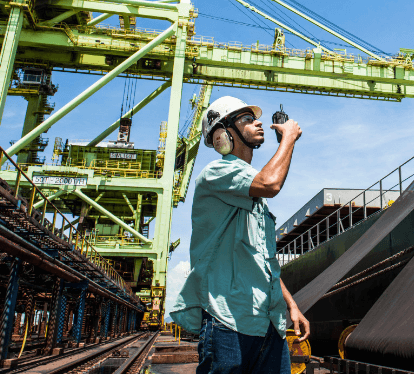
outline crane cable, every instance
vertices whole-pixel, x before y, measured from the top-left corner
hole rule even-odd
[[[278,9],[272,1],[270,5],[265,3],[263,0],[258,0],[270,9],[270,12],[273,12],[271,8],[270,7],[271,4],[273,8],[277,8],[273,11],[275,12],[283,13],[284,17],[279,15],[279,18],[283,18],[281,19],[289,26],[297,31],[300,31],[292,25],[289,21],[287,21],[285,17],[286,17],[294,23],[300,28],[302,29],[305,35],[306,36],[310,38],[310,34],[313,38],[310,39],[317,39],[312,33],[307,30],[297,22],[285,12],[281,9]],[[274,15],[276,19],[276,13]]]
[[[392,54],[383,51],[376,47],[328,20],[302,5],[298,2],[294,0],[284,0],[285,2],[294,7],[301,8],[308,15],[318,20],[323,24],[333,29],[338,32],[346,35],[350,39],[356,43],[361,44],[367,49],[373,52],[381,53],[385,55],[390,55]],[[337,43],[319,39],[310,32],[300,25],[284,12],[277,8],[273,1],[269,0],[272,6],[286,16],[277,15],[271,11],[270,15],[276,18],[280,18],[290,27],[296,31],[300,32],[297,27],[293,26],[285,17],[287,17],[304,31],[304,35],[310,39],[320,43],[325,47],[327,46],[321,43],[326,43],[334,45],[351,48],[356,48],[347,44]],[[226,20],[231,22],[237,24],[260,28],[272,36],[274,36],[266,30],[273,30],[272,28],[268,28],[265,23],[265,27],[258,25],[250,25],[242,22],[199,13],[199,15],[209,18],[221,20]],[[250,3],[260,10],[266,13],[270,13],[259,5],[250,0]],[[254,21],[251,17],[229,0],[228,1],[245,15]],[[263,24],[264,24],[263,20],[253,13],[250,14]],[[293,45],[286,40],[287,44]],[[259,0],[264,4],[265,4],[263,0]],[[287,30],[285,33],[289,33]]]
[[[254,1],[250,0],[250,3],[255,6],[255,7],[261,11],[270,15],[274,18],[281,18],[286,24],[286,25],[290,27],[296,31],[303,34],[310,39],[320,43],[320,40],[317,38],[307,30],[304,27],[300,26],[305,32],[301,31],[296,27],[284,18],[275,14],[271,9],[269,13],[269,11],[265,9],[260,5],[255,3]],[[282,11],[279,11],[284,14],[290,19],[298,25],[298,23],[292,20],[292,18],[288,16]],[[325,47],[327,46],[322,45]],[[264,2],[261,0],[260,0],[260,1]]]
[[[125,79],[124,85],[123,94],[121,105],[121,109],[120,118],[122,118],[123,114],[123,109],[125,98],[126,82],[127,84],[128,73]]]
[[[131,83],[132,77],[130,77],[127,72],[127,74],[125,78],[123,94],[121,108],[120,118],[134,107],[135,101],[135,97],[137,85],[137,79],[135,79],[135,83]],[[132,121],[133,114],[133,112],[132,111],[130,117]],[[125,107],[125,114],[124,111],[124,105]],[[128,80],[128,85],[127,83]]]
[[[254,16],[260,23],[265,25],[265,27],[259,25],[260,28],[264,31],[268,33],[273,39],[274,35],[273,34],[267,31],[267,26],[265,22],[258,16],[253,12],[248,14],[246,14],[243,10],[238,7],[232,2],[230,0],[226,0],[235,7],[245,15],[251,20],[254,21],[251,16]],[[287,41],[286,42],[294,48],[296,48],[293,44]]]
[[[358,44],[362,43],[365,48],[373,52],[378,52],[390,55],[387,53],[367,42],[355,35],[349,32],[337,25],[323,17],[301,4],[297,1],[293,0],[283,0],[288,4],[294,7],[300,8],[304,13],[316,19],[321,23],[333,29],[339,33],[343,34],[353,41]]]
[[[263,27],[253,24],[251,24],[231,19],[227,18],[224,18],[212,15],[199,12],[198,14],[200,17],[209,18],[215,20],[222,21],[227,23],[231,23],[243,26],[250,27],[258,28],[262,28]],[[330,41],[324,40],[315,39],[311,38],[313,40],[322,42],[327,44],[336,45],[334,46],[348,47],[353,49],[357,49],[356,48],[347,44],[338,43]],[[283,32],[286,34],[294,35],[289,31],[287,30]],[[268,27],[266,27],[267,30],[272,31],[274,30],[274,28]]]

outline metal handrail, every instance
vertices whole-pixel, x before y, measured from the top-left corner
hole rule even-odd
[[[285,265],[307,252],[313,250],[321,244],[326,242],[345,231],[343,223],[347,219],[349,223],[347,230],[358,224],[353,222],[353,216],[359,209],[363,209],[363,218],[367,219],[367,205],[378,198],[380,199],[380,211],[388,208],[390,204],[385,205],[383,202],[383,197],[387,192],[394,191],[397,186],[400,196],[403,191],[402,184],[414,176],[414,173],[402,180],[402,167],[414,159],[413,156],[375,183],[357,195],[348,202],[342,205],[336,210],[303,233],[280,249],[277,252],[276,256],[281,266]],[[384,191],[383,187],[383,180],[398,171],[398,183]],[[366,195],[367,191],[372,191],[372,187],[379,185],[379,195],[369,201],[366,201]],[[363,199],[363,206],[353,210],[352,202],[362,195]],[[349,213],[345,217],[341,217],[341,211],[347,207],[349,208]],[[336,226],[336,234],[330,236],[330,229]],[[326,234],[326,240],[321,241],[321,234]],[[325,222],[325,227],[321,232],[321,227]],[[305,244],[307,244],[308,249],[304,252]],[[312,235],[312,231],[316,230],[316,235]],[[288,258],[286,259],[286,254]]]
[[[5,156],[17,170],[17,174],[15,186],[15,197],[18,196],[19,189],[22,175],[32,187],[27,209],[27,214],[32,217],[34,202],[37,193],[40,195],[44,202],[41,217],[42,217],[41,222],[42,225],[46,224],[53,234],[64,240],[68,243],[73,245],[73,248],[85,256],[90,262],[94,264],[116,284],[121,288],[123,288],[134,300],[136,298],[132,290],[114,268],[110,265],[109,261],[100,255],[86,237],[80,233],[62,213],[41,191],[26,174],[12,159],[5,151],[1,146],[0,149],[0,160]],[[53,219],[53,223],[51,223],[45,218],[47,205],[52,206],[54,212]],[[62,217],[62,225],[61,229],[56,229],[56,219],[58,214]],[[65,226],[69,226],[69,236],[64,235]]]

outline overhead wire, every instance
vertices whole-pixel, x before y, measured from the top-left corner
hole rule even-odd
[[[269,30],[273,31],[274,29],[275,28],[268,27],[264,28],[255,24],[251,24],[244,22],[231,19],[227,18],[220,17],[203,13],[199,12],[199,16],[201,17],[208,18],[228,23],[231,23],[243,26],[256,28],[260,28]],[[316,41],[320,41],[322,43],[330,44],[332,45],[351,48],[356,49],[356,48],[347,44],[344,44],[330,41],[326,40],[310,38],[311,39]],[[285,34],[294,35],[294,34],[287,30],[284,31]]]
[[[376,47],[355,35],[347,31],[339,26],[313,11],[303,5],[297,1],[293,0],[283,0],[289,5],[299,8],[306,14],[317,20],[321,23],[331,28],[335,31],[342,34],[342,35],[347,37],[356,43],[361,44],[367,49],[371,50],[373,52],[379,52],[385,54],[389,54]]]
[[[381,53],[385,55],[392,55],[389,53],[385,52],[353,34],[349,32],[320,15],[294,0],[283,0],[289,5],[296,8],[300,8],[304,13],[313,18],[314,18],[324,25],[330,28],[346,37],[357,44],[359,44],[366,49],[376,53]],[[321,44],[326,47],[323,43],[326,43],[349,48],[356,48],[346,44],[337,43],[319,39],[308,30],[303,27],[292,18],[276,6],[272,0],[269,0],[274,8],[277,9],[277,15],[271,11],[269,15],[282,20],[285,24],[294,30],[302,33],[310,39]],[[267,30],[270,30],[260,17],[253,12],[249,15],[237,6],[232,1],[227,0],[237,9],[250,19],[253,20],[252,16],[263,25],[256,26],[266,32],[273,37],[273,35]],[[262,6],[256,3],[252,0],[249,2],[258,9],[269,14],[269,10],[265,10]],[[258,0],[269,8],[270,6],[265,4],[264,0]],[[295,48],[288,40],[286,43]],[[243,24],[244,23],[235,21],[233,23]],[[209,16],[209,18],[217,19],[219,18],[213,18],[213,16]],[[298,27],[305,31],[299,31]],[[297,27],[292,24],[291,22],[297,25]],[[285,33],[289,33],[286,30]],[[286,18],[290,20],[289,22]]]
[[[289,16],[284,12],[276,7],[277,11],[281,12],[282,13],[288,18],[294,22],[297,25],[304,31],[301,31],[290,22],[286,20],[287,19],[279,14],[277,14],[273,13],[273,10],[267,10],[260,5],[256,3],[252,0],[250,0],[250,3],[255,6],[259,10],[269,14],[271,16],[276,19],[280,19],[288,26],[294,30],[302,34],[310,39],[316,41],[314,42],[319,42],[321,41],[317,38],[311,33],[303,27],[301,26]],[[263,3],[263,1],[261,0],[260,1]]]
[[[255,13],[250,13],[251,16],[248,15],[250,14],[243,11],[245,10],[240,9],[237,5],[230,0],[226,0],[231,4],[237,9],[250,19],[252,19],[251,15],[252,16],[254,16],[260,23],[265,25],[265,22],[254,14]],[[269,34],[269,35],[274,36],[266,30],[266,29],[259,25],[259,27]]]
[[[296,28],[288,21],[287,21],[285,17],[286,17],[292,21],[293,22],[306,33],[311,35],[312,37],[317,38],[302,26],[294,20],[285,12],[281,9],[278,9],[271,1],[270,5],[268,4],[267,4],[262,0],[258,0],[262,3],[269,8],[270,12],[274,12],[270,7],[271,4],[274,7],[272,8],[276,8],[274,11],[276,11],[284,15],[282,17],[279,13],[278,17],[281,18],[287,25],[294,29]],[[274,18],[276,18],[278,16],[276,14],[274,14]],[[295,31],[300,31],[296,29]]]
[[[305,36],[309,37],[308,38],[317,42],[324,42],[321,40],[313,34],[307,29],[302,26],[291,17],[288,14],[288,12],[286,12],[276,6],[276,4],[272,1],[270,1],[270,5],[276,10],[273,11],[277,11],[283,14],[293,22],[300,28],[303,30]],[[294,30],[296,28],[291,25],[291,26]],[[260,1],[264,3],[264,0],[260,0]],[[297,28],[296,31],[299,31]]]
[[[255,17],[260,23],[265,25],[266,26],[267,26],[263,20],[258,17],[253,13],[247,14],[235,4],[230,0],[226,0],[231,4],[237,9],[250,19],[252,20],[252,17],[250,16],[255,16]],[[264,27],[259,25],[259,27],[271,36],[273,37],[273,35],[269,32],[267,31],[267,27]]]
[[[265,27],[261,26],[259,26],[260,28],[269,34],[273,39],[275,35],[267,31],[268,27],[267,25],[260,16],[257,15],[253,12],[251,12],[247,14],[241,9],[237,7],[234,3],[229,0],[228,0],[229,2],[245,15],[252,20],[253,20],[251,16],[255,17],[257,21],[258,21],[262,24],[266,26]],[[288,41],[285,42],[290,45],[292,48],[296,48],[293,44]],[[250,17],[249,15],[250,13]]]

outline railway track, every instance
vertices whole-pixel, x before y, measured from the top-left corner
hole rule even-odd
[[[140,340],[148,337],[149,333],[144,332],[125,338],[121,338],[108,342],[94,344],[81,348],[72,349],[59,356],[52,356],[23,361],[17,368],[0,370],[0,373],[11,374],[19,373],[42,374],[48,374],[87,373],[89,368],[97,363],[103,361],[115,353],[115,357],[119,351],[128,346]]]
[[[114,374],[132,374],[139,373],[145,361],[159,334],[159,331],[150,336],[147,340],[139,349],[116,370]]]

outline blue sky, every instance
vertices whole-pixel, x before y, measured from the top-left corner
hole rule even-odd
[[[211,100],[227,95],[236,96],[249,103],[259,105],[263,110],[263,124],[266,140],[263,146],[254,154],[253,166],[259,169],[271,158],[277,148],[274,132],[269,129],[271,114],[283,103],[286,112],[299,123],[303,130],[303,135],[295,148],[290,172],[281,194],[268,202],[271,210],[277,217],[277,226],[284,222],[312,197],[323,188],[366,188],[413,155],[414,128],[413,124],[414,100],[406,99],[398,103],[249,90],[225,88],[214,88]],[[397,53],[400,48],[414,48],[412,41],[412,23],[408,19],[414,12],[414,2],[398,0],[391,2],[383,0],[348,1],[330,0],[315,0],[306,2],[300,1],[310,9],[357,36],[386,52]],[[45,154],[49,163],[55,136],[72,139],[91,139],[119,117],[124,79],[120,78],[114,80],[52,127],[44,136],[50,138],[50,145]],[[194,4],[201,14],[196,21],[196,35],[211,36],[220,42],[237,41],[247,44],[273,44],[273,31],[215,20],[201,15],[206,14],[256,25],[259,21],[245,9],[243,14],[235,0],[195,0]],[[181,243],[174,253],[169,265],[167,299],[167,314],[182,283],[184,273],[189,268],[188,255],[191,232],[191,208],[194,186],[194,177],[190,183],[186,202],[173,211],[171,241],[181,238]],[[131,139],[137,148],[153,149],[157,147],[160,122],[167,119],[170,90],[166,90],[163,94],[134,117]],[[23,98],[8,97],[0,131],[0,145],[7,149],[9,140],[19,139],[27,103]],[[100,77],[55,72],[52,77],[55,84],[59,84],[59,91],[51,100],[59,108],[96,81]],[[319,39],[345,44],[287,11],[282,10],[295,21]],[[218,154],[202,145],[194,169],[195,177],[207,163],[217,158]],[[185,122],[190,99],[197,86],[185,84],[182,99],[181,122]],[[136,103],[161,83],[141,80],[137,82]],[[167,23],[137,19],[137,27],[166,29]],[[306,48],[310,46],[292,35],[287,35],[288,47]],[[273,7],[269,0],[253,0],[257,5]],[[112,17],[103,23],[117,24],[117,17]],[[272,8],[279,17],[287,17],[277,9],[284,8]],[[264,21],[267,28],[275,28],[271,22]],[[326,44],[332,48],[345,48],[338,45]],[[117,138],[115,133],[109,139]],[[350,52],[356,52],[350,48],[346,49]]]

